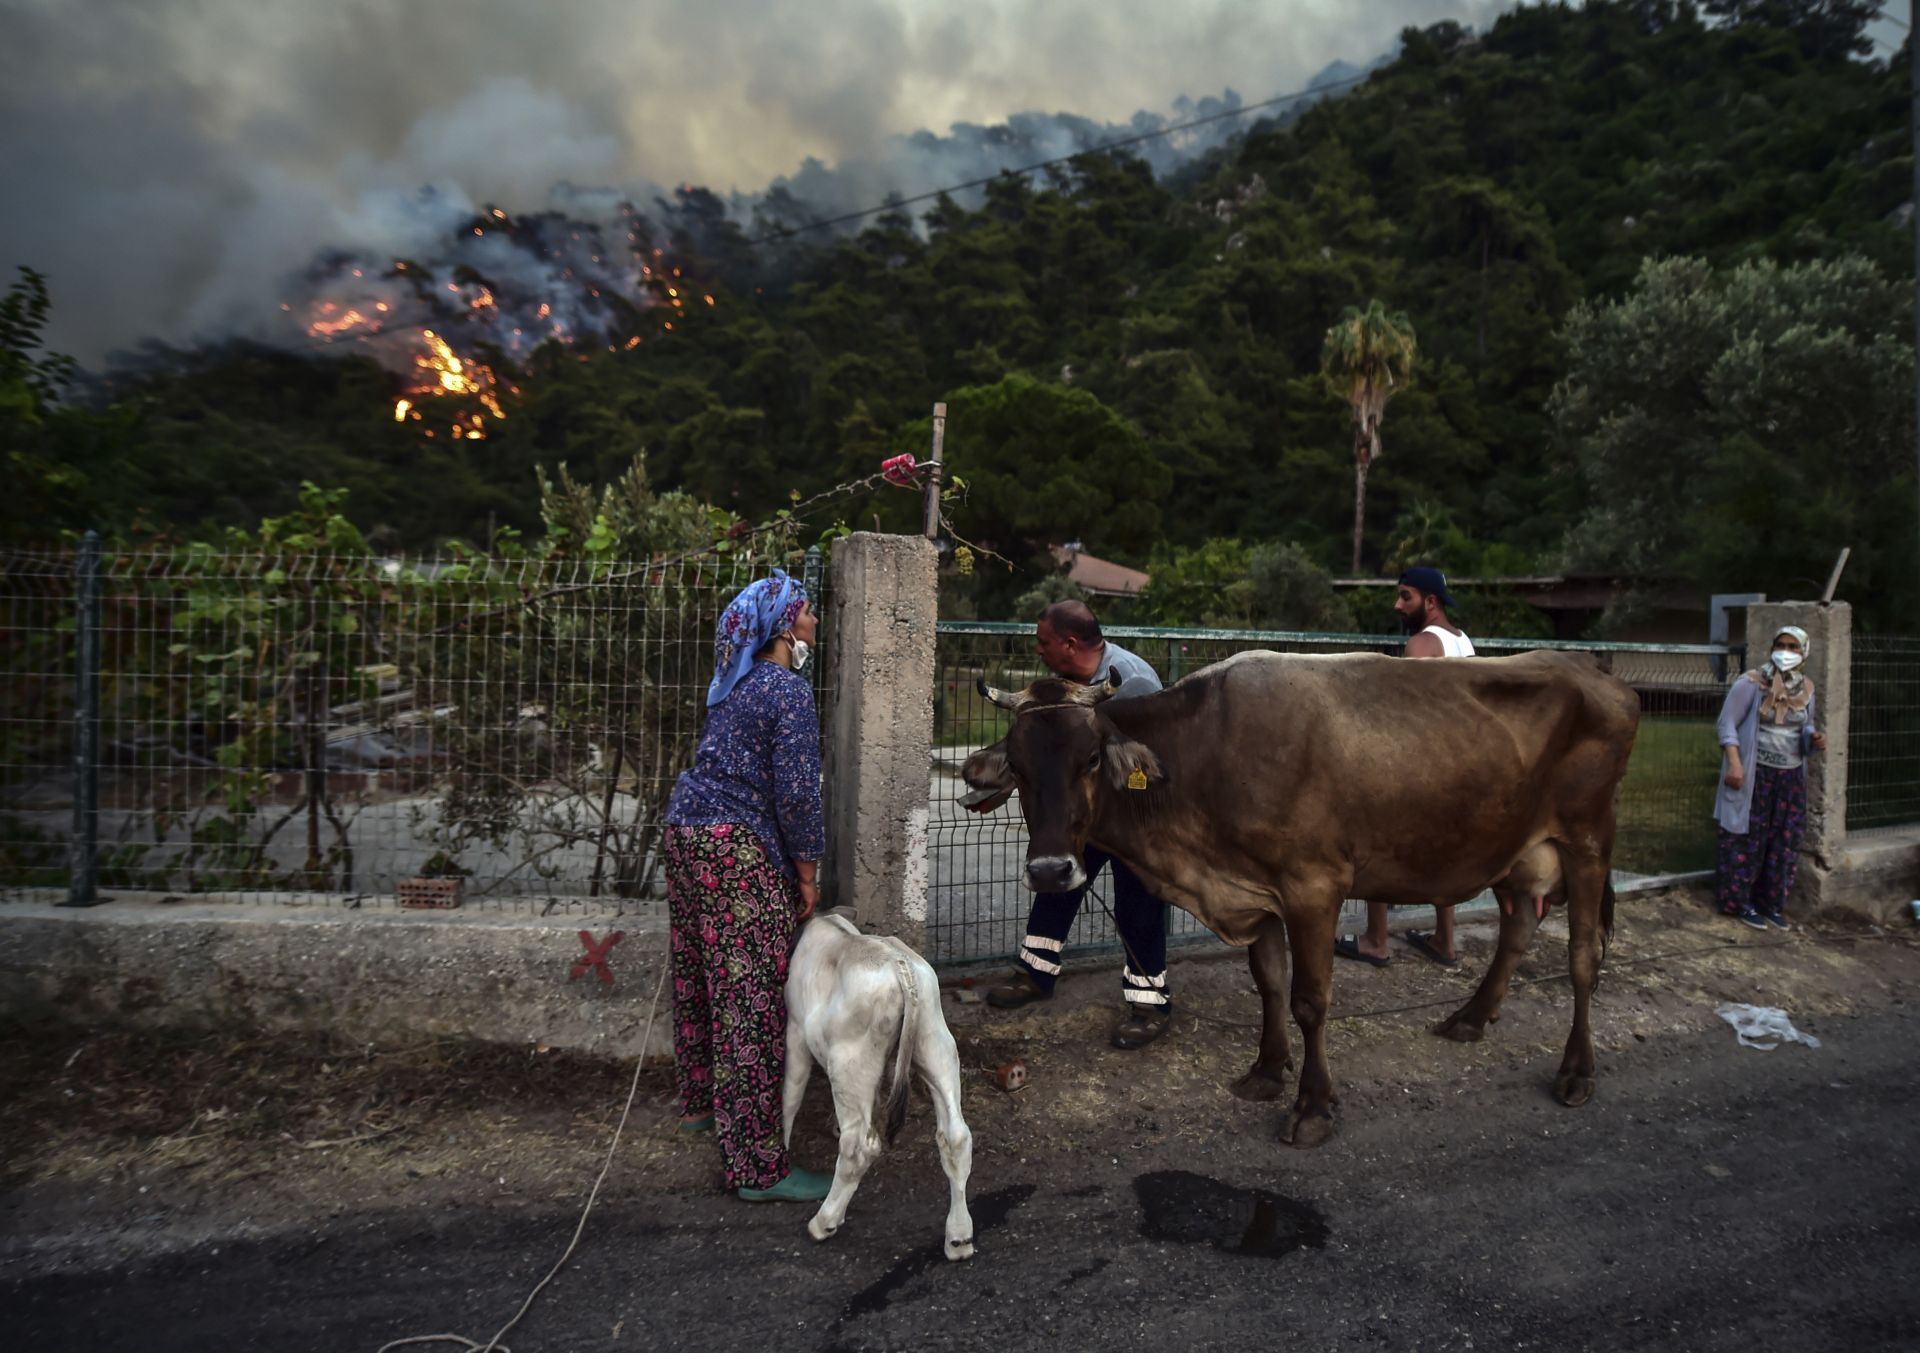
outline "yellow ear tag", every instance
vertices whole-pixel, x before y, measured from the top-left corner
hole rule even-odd
[[[1145,790],[1148,786],[1148,778],[1143,768],[1136,767],[1129,774],[1126,783],[1129,790]]]

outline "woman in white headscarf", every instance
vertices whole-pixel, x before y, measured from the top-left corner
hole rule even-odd
[[[1716,889],[1719,911],[1755,929],[1788,928],[1783,909],[1794,884],[1806,809],[1806,758],[1826,747],[1825,735],[1817,731],[1814,682],[1802,672],[1808,641],[1805,631],[1789,625],[1774,637],[1769,661],[1738,678],[1726,697],[1716,728],[1725,759],[1715,812],[1719,826]]]

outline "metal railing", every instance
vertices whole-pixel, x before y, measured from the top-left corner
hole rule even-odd
[[[1851,661],[1847,828],[1853,832],[1920,822],[1920,638],[1858,634],[1853,635]]]
[[[95,552],[0,553],[0,897],[86,900],[93,889],[308,904],[386,905],[405,889],[424,896],[459,890],[468,906],[554,911],[629,905],[661,894],[657,845],[666,801],[698,742],[718,611],[759,569],[723,555],[664,563],[462,556],[420,561],[313,553],[235,554],[200,548]],[[820,607],[823,564],[817,548],[806,556],[807,582]]]
[[[1032,897],[1023,886],[1026,840],[1017,798],[989,815],[972,814],[958,807],[960,765],[969,753],[1002,737],[1010,717],[978,696],[975,679],[1017,690],[1045,673],[1033,651],[1031,625],[949,621],[938,626],[930,853],[929,958],[947,963],[1011,955],[1017,948]],[[1641,695],[1643,717],[1621,796],[1615,870],[1621,880],[1710,870],[1714,856],[1713,793],[1720,760],[1713,726],[1730,678],[1742,670],[1742,647],[1474,639],[1484,655],[1547,648],[1591,653]],[[1404,641],[1398,636],[1108,626],[1106,635],[1149,661],[1167,682],[1249,648],[1306,653],[1397,652]],[[1111,919],[1091,900],[1081,910],[1069,943],[1078,949],[1116,945]],[[1168,925],[1175,941],[1208,939],[1209,932],[1185,912],[1173,910]]]

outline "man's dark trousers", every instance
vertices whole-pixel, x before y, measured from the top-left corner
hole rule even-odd
[[[1113,915],[1127,957],[1123,972],[1124,994],[1129,1002],[1148,1007],[1169,1005],[1166,981],[1166,938],[1167,904],[1151,895],[1142,881],[1125,863],[1096,848],[1088,846],[1082,858],[1088,884],[1073,892],[1036,894],[1020,953],[1021,962],[1041,990],[1051,992],[1060,970],[1064,944],[1088,890],[1103,867],[1111,864]]]

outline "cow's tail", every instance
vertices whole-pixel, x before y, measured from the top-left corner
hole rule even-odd
[[[917,1045],[917,1028],[920,1004],[914,967],[905,952],[895,952],[894,964],[903,999],[903,1009],[895,1035],[896,1040],[893,1052],[891,1078],[883,1115],[885,1143],[891,1145],[905,1120],[909,1104],[913,1055]]]
[[[1600,922],[1601,926],[1602,949],[1599,966],[1595,976],[1594,990],[1598,990],[1601,978],[1610,951],[1615,921],[1616,893],[1609,874],[1603,888]]]

